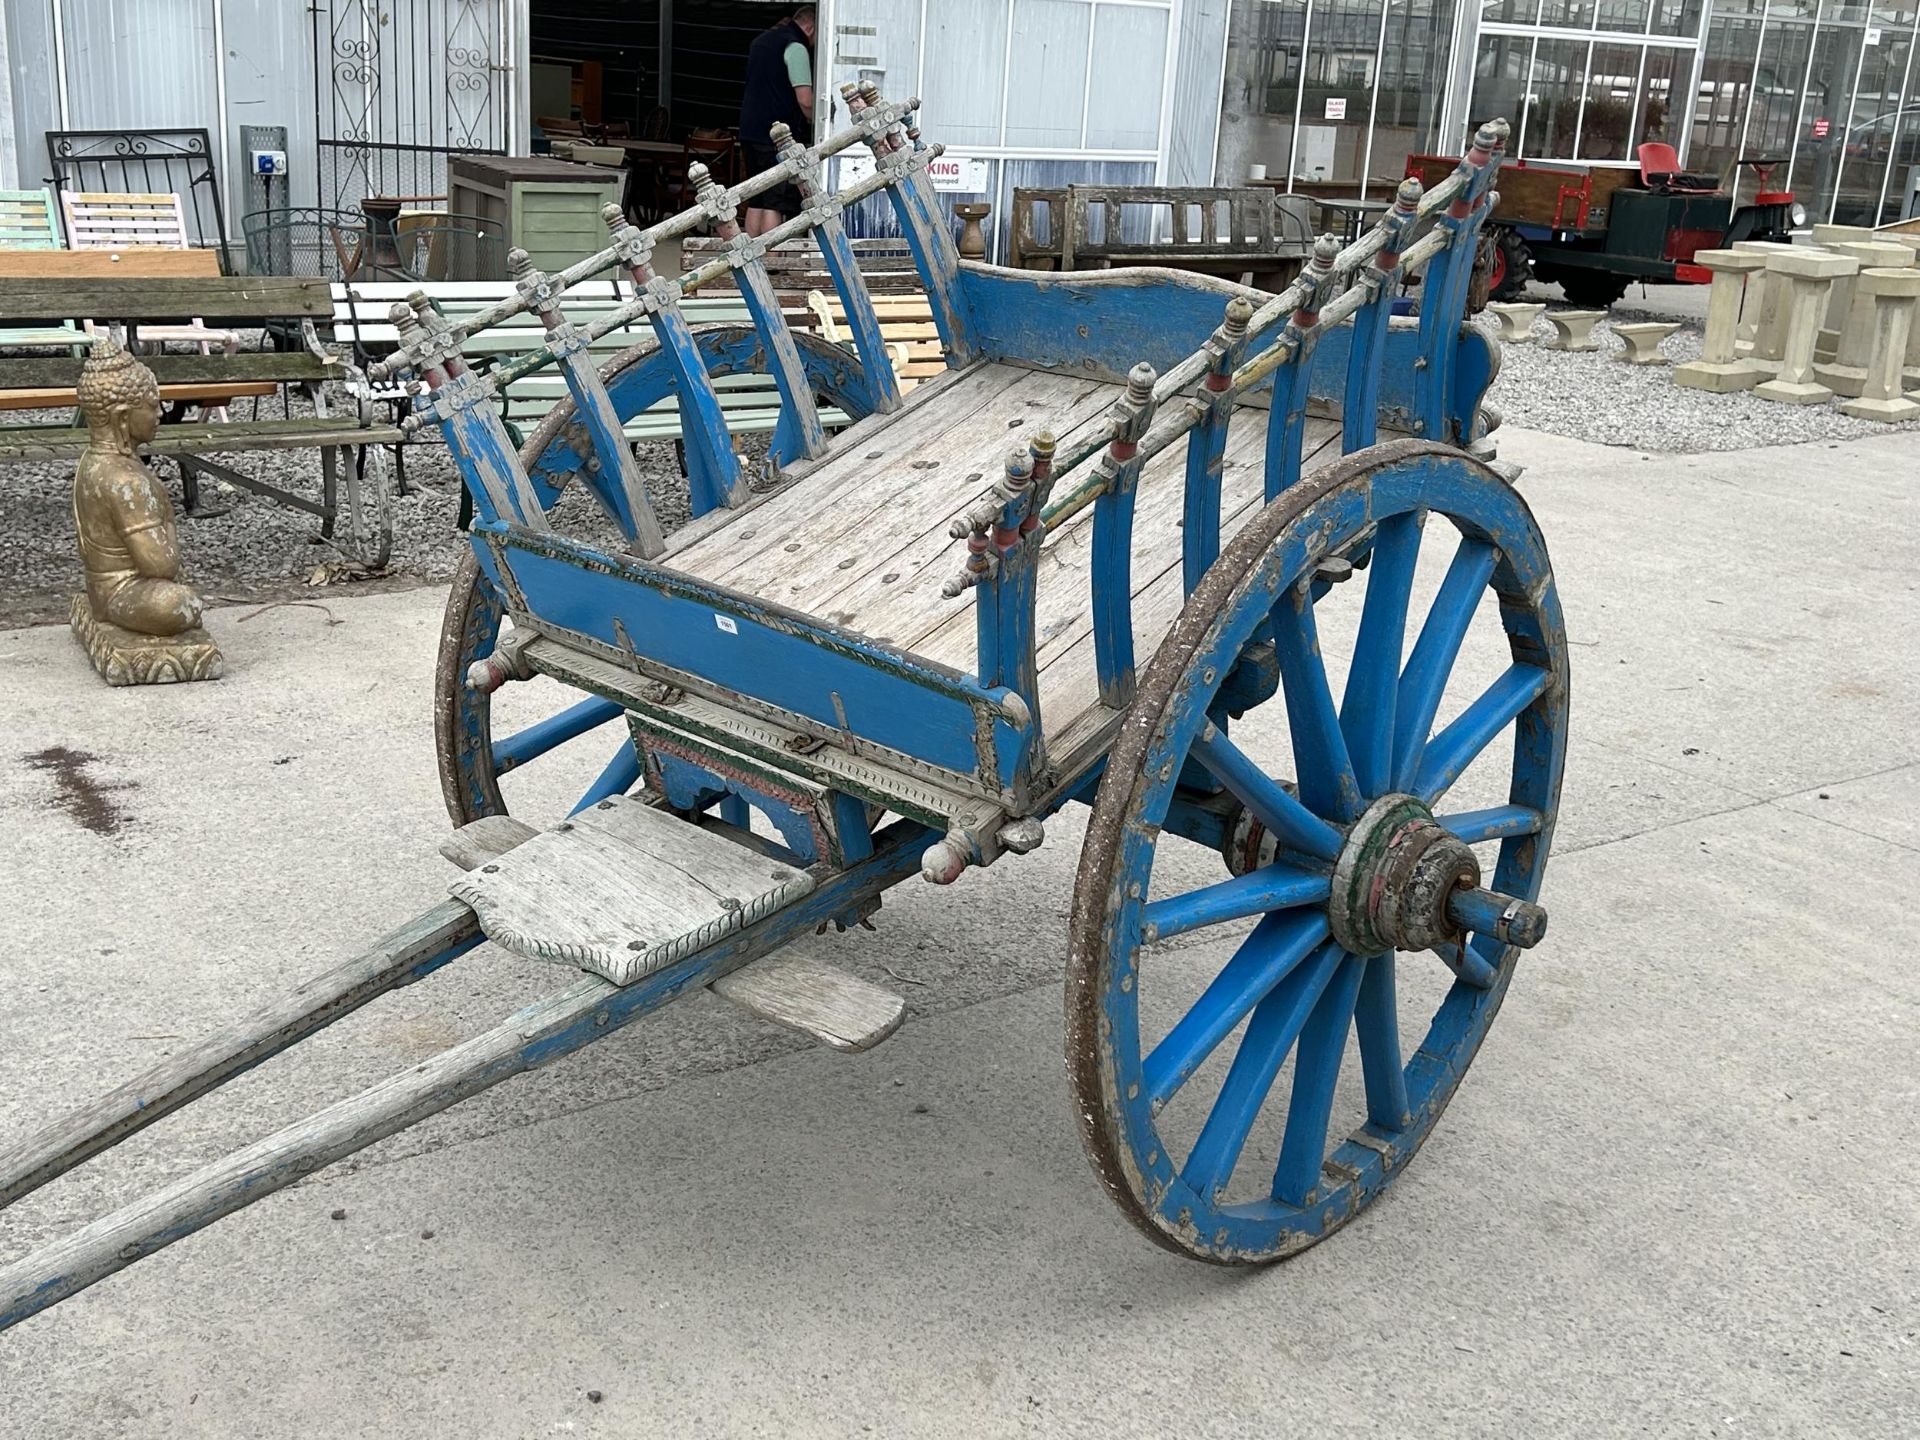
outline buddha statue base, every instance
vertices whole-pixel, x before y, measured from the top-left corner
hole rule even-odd
[[[70,615],[71,631],[103,679],[111,686],[162,684],[217,679],[224,673],[224,657],[205,628],[193,627],[171,636],[159,636],[130,631],[94,615],[87,596],[81,593],[73,598]]]

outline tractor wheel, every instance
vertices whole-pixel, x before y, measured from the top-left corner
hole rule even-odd
[[[1524,297],[1526,285],[1533,276],[1533,259],[1527,243],[1512,229],[1500,227],[1493,234],[1493,266],[1488,285],[1492,300],[1503,302],[1518,300]]]

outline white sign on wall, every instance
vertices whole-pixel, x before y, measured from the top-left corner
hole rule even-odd
[[[1341,120],[1346,119],[1347,97],[1328,97],[1325,102],[1325,113],[1324,118],[1330,120]]]
[[[934,158],[928,163],[927,172],[935,191],[968,194],[984,194],[989,187],[990,167],[988,160],[948,152]],[[843,154],[840,159],[839,185],[845,187],[865,179],[874,173],[874,162],[870,155]]]

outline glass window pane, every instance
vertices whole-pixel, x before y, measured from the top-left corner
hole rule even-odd
[[[1745,157],[1786,157],[1792,149],[1797,124],[1798,104],[1812,30],[1811,18],[1799,18],[1792,0],[1772,0],[1747,126]],[[1785,163],[1774,177],[1775,184],[1785,186]]]
[[[1644,33],[1648,22],[1649,0],[1599,0],[1595,16],[1595,25],[1599,30]]]
[[[1086,148],[1100,150],[1157,150],[1159,142],[1159,125],[1166,53],[1168,12],[1159,8],[1098,6],[1094,14],[1092,52],[1093,88],[1088,102]]]
[[[1891,122],[1890,165],[1883,214],[1888,218],[1910,218],[1920,211],[1920,54],[1915,54],[1912,66],[1902,60],[1902,72],[1906,77],[1906,89],[1900,100],[1900,107]]]
[[[1301,47],[1306,17],[1306,0],[1271,0],[1251,6],[1245,15],[1245,26],[1230,33],[1218,159],[1217,177],[1220,184],[1244,184],[1253,166],[1263,167],[1267,175],[1284,180],[1292,145],[1293,123],[1301,73]]]
[[[1092,9],[1082,0],[1015,0],[1006,144],[1021,148],[1081,149],[1081,128]]]
[[[1535,22],[1541,0],[1481,0],[1481,23],[1502,23],[1530,24]]]
[[[1703,0],[1654,0],[1650,32],[1657,35],[1684,37],[1698,37],[1705,4]],[[1745,9],[1745,0],[1733,0],[1732,5],[1718,5],[1714,6],[1716,16],[1728,9],[1739,11]]]
[[[1525,103],[1525,133],[1523,155],[1544,158],[1573,158],[1589,45],[1587,41],[1543,40],[1538,44]]]
[[[1797,114],[1790,187],[1815,221],[1825,221],[1833,203],[1846,124],[1848,98],[1863,39],[1863,28],[1860,24],[1831,23],[1825,13],[1815,41],[1811,72],[1802,72],[1806,87]]]
[[[922,132],[950,146],[999,143],[1007,32],[1007,12],[999,7],[956,7],[928,5],[925,10],[927,63],[923,66]]]
[[[1680,106],[1691,78],[1696,52],[1691,49],[1647,47],[1635,130],[1630,142],[1635,148],[1629,155],[1637,157],[1638,144],[1656,141],[1677,144],[1680,131]]]
[[[1429,154],[1452,148],[1438,133],[1441,105],[1446,85],[1456,13],[1453,0],[1395,0],[1388,8],[1386,35],[1375,107],[1371,175],[1393,183],[1404,173],[1408,155]],[[1500,112],[1512,121],[1517,111]]]
[[[1585,160],[1617,160],[1629,158],[1642,49],[1639,45],[1595,44],[1586,82],[1584,112],[1580,120],[1580,140],[1578,158]]]
[[[888,99],[910,98],[918,82],[919,5],[916,0],[837,0],[833,14],[835,35],[816,39],[816,63],[831,82],[833,113],[830,129],[838,129],[846,123],[846,113],[837,93],[842,82],[872,80]]]
[[[1528,143],[1522,125],[1528,76],[1535,41],[1526,36],[1488,35],[1481,37],[1469,110],[1467,129],[1469,133],[1488,120],[1503,117],[1511,122],[1516,156],[1534,153],[1523,147]]]
[[[1743,126],[1754,85],[1754,63],[1758,49],[1764,0],[1718,0],[1707,33],[1687,168],[1696,173],[1718,173],[1747,188],[1742,193],[1751,196],[1754,178],[1751,169],[1742,169],[1734,176]]]
[[[1840,150],[1833,219],[1843,224],[1878,224],[1899,217],[1899,200],[1906,190],[1904,173],[1888,177],[1901,119],[1901,90],[1911,38],[1911,19],[1890,7],[1876,8],[1862,32],[1858,77],[1850,102],[1850,122]],[[1863,42],[1878,31],[1876,45]],[[1883,210],[1881,198],[1884,187],[1888,202]]]
[[[1596,22],[1596,0],[1544,0],[1539,22],[1544,26],[1585,30],[1594,29]]]
[[[1295,168],[1300,179],[1336,183],[1345,194],[1358,181],[1365,154],[1368,120],[1374,86],[1374,65],[1380,38],[1381,0],[1317,0],[1305,77],[1301,152]]]

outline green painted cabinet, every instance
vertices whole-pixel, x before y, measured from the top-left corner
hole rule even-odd
[[[605,203],[620,204],[623,175],[619,170],[537,156],[455,155],[448,162],[448,209],[456,215],[478,217],[486,226],[506,233],[508,245],[525,249],[540,270],[556,271],[605,247],[609,234],[600,212]],[[448,276],[452,278],[492,278],[476,276]]]

